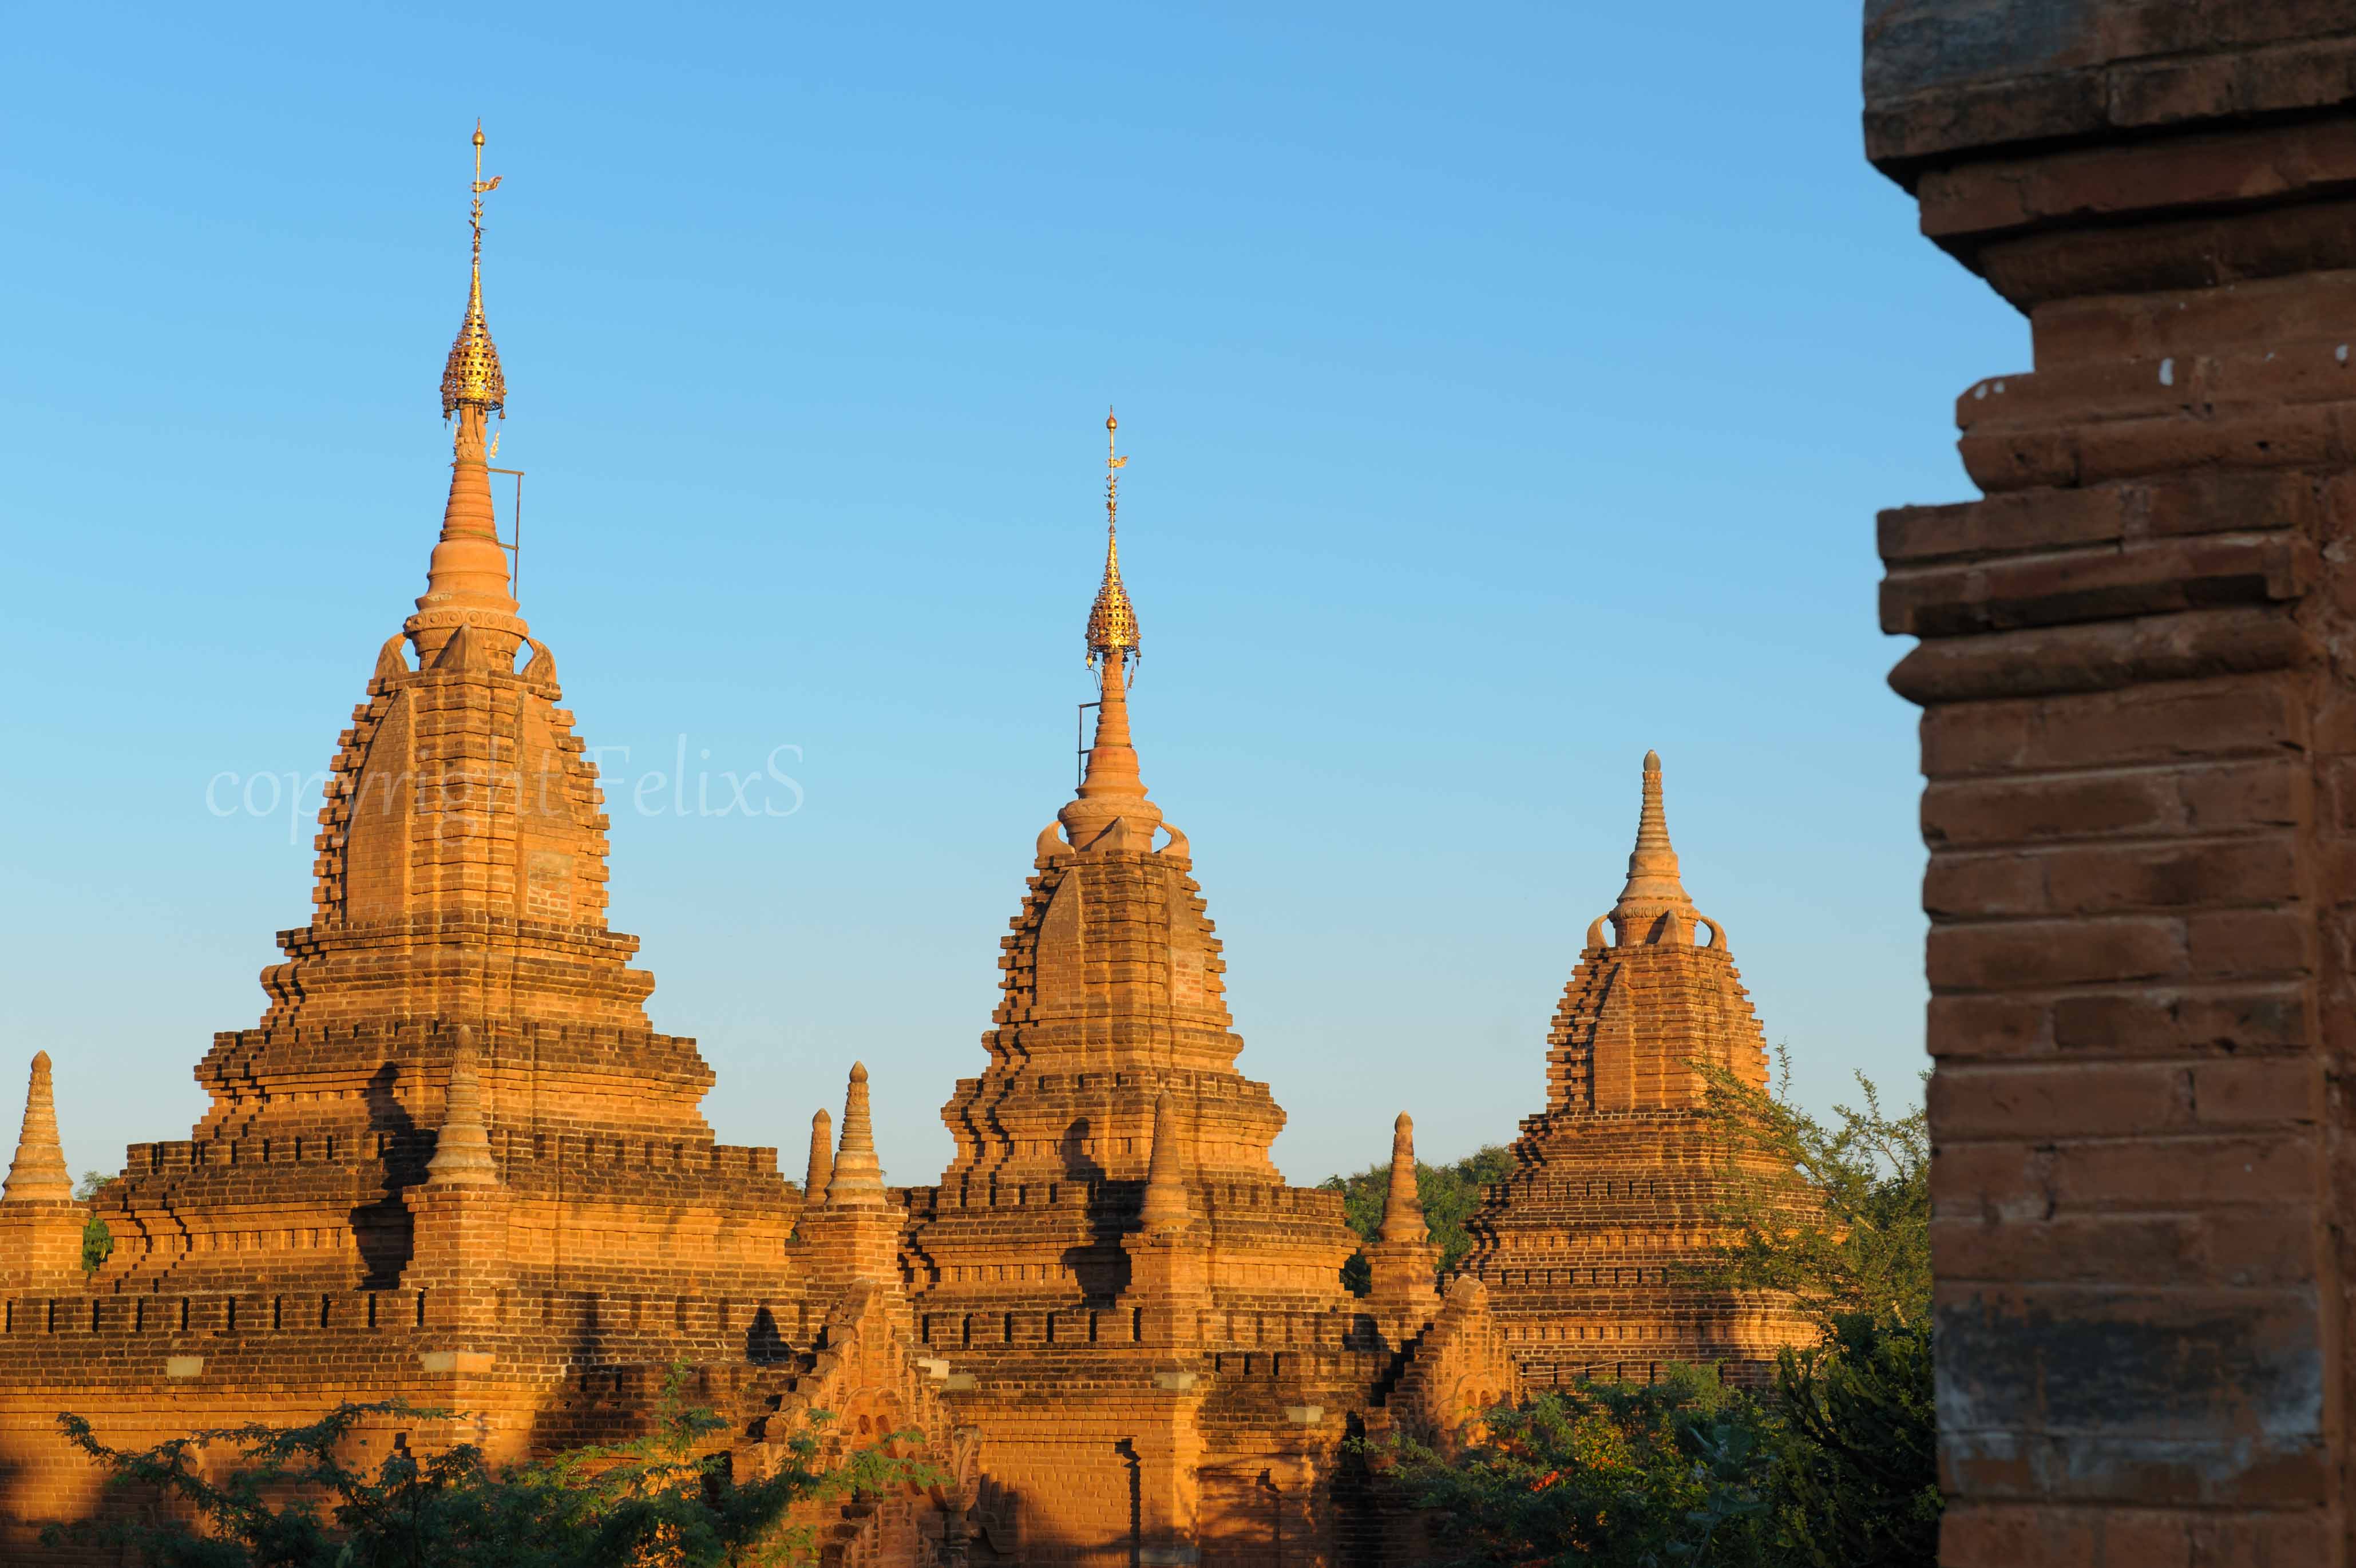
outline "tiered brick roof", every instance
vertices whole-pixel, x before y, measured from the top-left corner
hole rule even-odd
[[[1644,1380],[1667,1361],[1726,1362],[1736,1378],[1759,1377],[1779,1346],[1804,1341],[1807,1328],[1774,1301],[1699,1292],[1677,1275],[1709,1249],[1733,1155],[1704,1113],[1705,1079],[1696,1064],[1713,1063],[1756,1087],[1767,1081],[1763,1032],[1729,953],[1723,927],[1697,911],[1685,888],[1665,822],[1660,758],[1645,755],[1639,825],[1624,888],[1610,911],[1594,920],[1548,1031],[1547,1109],[1523,1122],[1509,1180],[1491,1189],[1471,1225],[1476,1242],[1462,1267],[1486,1283],[1525,1372],[1542,1382],[1585,1375]]]

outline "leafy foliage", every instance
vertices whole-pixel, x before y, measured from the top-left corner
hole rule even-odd
[[[1777,1453],[1773,1486],[1787,1560],[1814,1568],[1904,1568],[1935,1562],[1942,1500],[1936,1483],[1934,1392],[1931,1335],[1926,1322],[1890,1325],[1861,1312],[1841,1318],[1824,1346],[1782,1356],[1778,1379],[1781,1410],[1789,1435]]]
[[[1776,1436],[1767,1409],[1721,1386],[1714,1369],[1677,1367],[1664,1382],[1649,1386],[1591,1384],[1539,1394],[1522,1406],[1492,1412],[1483,1441],[1452,1460],[1410,1441],[1393,1451],[1398,1476],[1420,1503],[1448,1521],[1440,1541],[1449,1568],[1655,1568],[1678,1563],[1763,1564],[1772,1530],[1760,1459]]]
[[[1831,1122],[1815,1118],[1789,1100],[1789,1053],[1778,1048],[1778,1085],[1772,1092],[1752,1088],[1716,1064],[1696,1063],[1708,1081],[1708,1107],[1733,1155],[1726,1165],[1725,1197],[1713,1219],[1729,1238],[1715,1260],[1688,1274],[1698,1283],[1720,1288],[1772,1290],[1786,1294],[1827,1328],[1858,1313],[1900,1327],[1926,1322],[1931,1291],[1928,1119],[1922,1107],[1899,1116],[1886,1111],[1877,1086],[1859,1073],[1860,1106],[1836,1105]]]
[[[110,1229],[94,1211],[85,1224],[82,1240],[81,1265],[86,1273],[93,1272],[106,1262],[115,1244]],[[76,1187],[74,1196],[78,1200],[88,1201],[94,1197],[115,1178],[95,1170],[84,1172]]]
[[[1440,1250],[1439,1272],[1444,1278],[1472,1244],[1465,1225],[1481,1203],[1483,1187],[1504,1180],[1515,1164],[1508,1148],[1491,1144],[1451,1164],[1436,1166],[1418,1161],[1418,1191],[1433,1241]],[[1345,1222],[1368,1243],[1376,1239],[1388,1190],[1389,1166],[1387,1161],[1350,1176],[1330,1176],[1321,1187],[1343,1194]],[[1366,1261],[1358,1254],[1344,1266],[1342,1282],[1355,1294],[1364,1294],[1371,1283]]]
[[[1687,1271],[1687,1282],[1715,1288],[1785,1291],[1824,1326],[1819,1345],[1780,1355],[1773,1389],[1752,1394],[1721,1388],[1713,1369],[1673,1368],[1652,1388],[1587,1384],[1488,1413],[1481,1441],[1451,1457],[1404,1442],[1390,1450],[1395,1477],[1419,1502],[1444,1514],[1451,1568],[1927,1568],[1935,1562],[1939,1519],[1931,1330],[1927,1125],[1922,1110],[1893,1115],[1873,1083],[1859,1077],[1860,1101],[1820,1120],[1789,1102],[1787,1059],[1775,1092],[1759,1091],[1708,1066],[1709,1108],[1731,1150],[1730,1194],[1716,1219],[1727,1239],[1717,1258]]]
[[[307,1426],[254,1424],[203,1431],[134,1453],[99,1443],[85,1419],[60,1415],[65,1436],[109,1472],[109,1487],[163,1500],[165,1510],[115,1508],[107,1520],[45,1530],[47,1544],[75,1539],[128,1552],[151,1568],[684,1568],[790,1563],[809,1555],[811,1532],[787,1520],[795,1503],[885,1490],[939,1478],[928,1466],[888,1453],[898,1433],[830,1470],[818,1468],[818,1435],[798,1436],[775,1477],[739,1483],[729,1475],[726,1454],[707,1451],[727,1423],[681,1398],[690,1369],[679,1366],[667,1379],[653,1430],[638,1439],[573,1449],[550,1460],[495,1470],[471,1444],[419,1457],[401,1440],[371,1472],[342,1458],[356,1431],[393,1422],[446,1422],[456,1416],[399,1401],[342,1405]]]

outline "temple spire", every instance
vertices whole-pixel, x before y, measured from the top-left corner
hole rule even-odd
[[[1119,473],[1129,459],[1116,452],[1117,419],[1109,410],[1106,424],[1108,438],[1106,496],[1108,542],[1104,575],[1089,615],[1087,630],[1087,662],[1093,666],[1100,657],[1118,666],[1124,659],[1133,660],[1141,649],[1140,635],[1135,612],[1120,577],[1118,552],[1118,488]]]
[[[43,1050],[32,1058],[26,1106],[17,1147],[5,1183],[0,1189],[0,1202],[64,1202],[72,1200],[72,1181],[61,1150],[54,1108],[51,1061]]]
[[[1377,1234],[1383,1242],[1422,1243],[1429,1240],[1429,1226],[1420,1202],[1413,1140],[1413,1124],[1410,1115],[1402,1112],[1395,1121],[1393,1150],[1383,1218]]]
[[[1191,1208],[1183,1178],[1175,1104],[1172,1093],[1165,1089],[1156,1100],[1146,1189],[1141,1213],[1141,1228],[1149,1235],[1167,1234],[1185,1230],[1192,1222]]]
[[[1692,921],[1697,918],[1693,904],[1682,885],[1678,861],[1665,825],[1660,758],[1656,751],[1648,751],[1644,760],[1640,817],[1635,843],[1630,856],[1628,877],[1610,916],[1620,944],[1653,941],[1671,933],[1680,920],[1686,923],[1684,937],[1690,940]]]
[[[862,1063],[854,1063],[850,1074],[840,1144],[831,1167],[826,1199],[829,1208],[879,1208],[884,1204],[884,1187],[873,1138],[867,1071]]]
[[[487,411],[503,411],[505,386],[501,366],[486,322],[482,303],[481,269],[484,195],[498,188],[500,177],[482,178],[482,151],[486,141],[479,120],[473,135],[474,161],[470,220],[472,249],[469,298],[462,324],[446,361],[442,385],[442,406],[445,421],[459,406],[470,404]]]
[[[473,136],[475,165],[470,211],[472,247],[469,295],[462,323],[448,357],[440,390],[444,420],[455,416],[452,480],[440,537],[430,561],[428,591],[416,601],[419,614],[412,625],[422,660],[436,655],[460,625],[481,625],[492,631],[523,633],[510,589],[508,559],[498,539],[489,482],[487,418],[495,411],[503,419],[506,387],[502,369],[484,317],[481,285],[483,197],[499,186],[498,177],[485,180],[480,170],[485,137],[478,124]]]
[[[427,1179],[432,1186],[496,1186],[498,1176],[481,1112],[477,1052],[471,1026],[459,1026],[446,1089],[444,1119],[436,1135],[434,1152],[427,1166]]]
[[[1095,843],[1118,820],[1132,831],[1111,841],[1108,847],[1150,849],[1152,832],[1162,821],[1161,810],[1147,798],[1130,734],[1126,699],[1128,669],[1141,647],[1135,614],[1119,576],[1117,549],[1118,474],[1129,460],[1113,450],[1117,419],[1108,413],[1107,485],[1108,553],[1104,578],[1087,620],[1087,660],[1099,669],[1099,703],[1095,733],[1076,799],[1058,813],[1072,845],[1084,848]]]

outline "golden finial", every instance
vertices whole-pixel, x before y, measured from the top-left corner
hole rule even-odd
[[[442,384],[442,404],[445,420],[464,403],[504,414],[505,382],[498,358],[485,322],[481,296],[480,266],[483,224],[483,196],[498,188],[501,177],[482,177],[482,150],[485,139],[479,120],[473,135],[474,172],[470,214],[472,257],[469,300],[461,328],[447,360]]]
[[[1116,452],[1118,420],[1108,409],[1106,504],[1108,525],[1108,549],[1104,576],[1087,621],[1086,662],[1092,667],[1098,657],[1136,657],[1141,646],[1136,615],[1119,574],[1117,527],[1119,474],[1129,459]]]

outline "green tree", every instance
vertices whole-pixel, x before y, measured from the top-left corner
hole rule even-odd
[[[115,1245],[111,1230],[94,1211],[85,1224],[82,1240],[81,1264],[86,1273],[93,1272],[106,1262]],[[84,1172],[76,1187],[74,1196],[79,1200],[87,1202],[94,1198],[116,1178],[94,1170]]]
[[[1465,1225],[1481,1203],[1484,1187],[1503,1181],[1515,1165],[1509,1148],[1491,1144],[1451,1164],[1437,1166],[1418,1161],[1418,1192],[1434,1243],[1441,1250],[1438,1272],[1444,1277],[1461,1261],[1472,1243]],[[1389,1165],[1386,1161],[1348,1176],[1330,1176],[1320,1186],[1343,1195],[1345,1220],[1365,1242],[1375,1240],[1388,1191]],[[1369,1273],[1362,1253],[1344,1266],[1343,1283],[1360,1295],[1369,1288]]]
[[[1774,1398],[1781,1430],[1767,1485],[1781,1561],[1815,1568],[1909,1568],[1935,1562],[1939,1514],[1932,1326],[1928,1126],[1923,1107],[1894,1114],[1871,1079],[1857,1074],[1858,1102],[1835,1104],[1830,1119],[1815,1117],[1791,1101],[1789,1053],[1780,1048],[1774,1090],[1756,1089],[1709,1065],[1707,1104],[1730,1153],[1717,1219],[1726,1239],[1715,1257],[1697,1271],[1703,1283],[1784,1293],[1823,1327],[1819,1344],[1779,1355]]]
[[[1445,1527],[1433,1533],[1446,1568],[1667,1568],[1675,1563],[1739,1568],[1774,1563],[1766,1457],[1776,1436],[1769,1407],[1721,1386],[1714,1369],[1676,1366],[1661,1383],[1646,1386],[1590,1383],[1539,1394],[1521,1406],[1492,1412],[1477,1442],[1451,1457],[1409,1440],[1389,1450],[1397,1480]]]
[[[1586,1384],[1488,1414],[1482,1439],[1451,1459],[1406,1443],[1391,1450],[1397,1477],[1419,1502],[1445,1514],[1451,1564],[1628,1568],[1709,1563],[1732,1568],[1927,1568],[1934,1563],[1942,1498],[1936,1487],[1926,1118],[1920,1109],[1897,1114],[1861,1076],[1858,1100],[1820,1119],[1790,1102],[1787,1058],[1774,1090],[1757,1090],[1706,1064],[1708,1108],[1725,1147],[1723,1197],[1713,1218],[1725,1241],[1714,1255],[1685,1270],[1687,1282],[1708,1288],[1783,1291],[1823,1327],[1820,1343],[1780,1355],[1773,1388],[1751,1395],[1721,1390],[1711,1370],[1676,1368],[1655,1389]]]
[[[1779,1407],[1787,1433],[1776,1448],[1769,1489],[1787,1561],[1812,1568],[1912,1568],[1934,1563],[1943,1499],[1936,1484],[1934,1391],[1931,1335],[1925,1322],[1899,1325],[1859,1312],[1839,1317],[1826,1344],[1802,1352],[1784,1351],[1778,1369]]]
[[[787,1520],[796,1503],[874,1493],[940,1478],[930,1467],[888,1452],[905,1434],[890,1434],[831,1470],[819,1467],[817,1434],[798,1435],[774,1477],[738,1483],[712,1443],[727,1423],[681,1397],[690,1369],[677,1366],[667,1379],[652,1431],[630,1441],[573,1449],[545,1461],[495,1469],[471,1444],[420,1458],[401,1443],[372,1470],[348,1465],[341,1456],[355,1429],[385,1421],[447,1422],[454,1414],[397,1401],[342,1405],[311,1424],[285,1427],[257,1424],[207,1430],[133,1453],[102,1444],[80,1416],[59,1417],[64,1435],[108,1472],[110,1488],[166,1502],[165,1510],[118,1507],[103,1520],[45,1529],[44,1542],[101,1544],[155,1568],[686,1568],[783,1563],[810,1556],[814,1534]]]
[[[1752,1087],[1715,1064],[1695,1063],[1707,1080],[1706,1105],[1729,1152],[1714,1219],[1726,1240],[1714,1257],[1687,1272],[1697,1282],[1721,1288],[1783,1292],[1829,1331],[1837,1320],[1859,1313],[1892,1326],[1921,1325],[1927,1317],[1931,1289],[1928,1174],[1930,1150],[1926,1114],[1922,1106],[1900,1116],[1886,1111],[1878,1087],[1860,1073],[1855,1076],[1862,1104],[1836,1104],[1830,1121],[1813,1115],[1791,1101],[1789,1053],[1778,1048],[1778,1080],[1772,1091]]]

